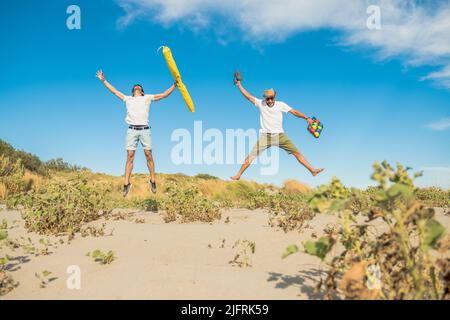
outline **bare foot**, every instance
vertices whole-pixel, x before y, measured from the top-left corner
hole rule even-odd
[[[240,179],[240,176],[237,175],[235,176],[230,177],[232,180],[237,181]]]
[[[322,169],[317,169],[312,172],[312,175],[315,176],[322,172],[324,169],[325,168],[320,168]]]

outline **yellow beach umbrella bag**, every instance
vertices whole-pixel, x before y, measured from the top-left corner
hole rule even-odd
[[[163,47],[163,54],[164,56],[170,71],[171,72],[174,79],[177,83],[178,89],[179,89],[184,100],[190,111],[193,112],[195,111],[194,104],[186,87],[182,81],[181,76],[174,59],[172,55],[171,51],[168,47],[164,46]]]

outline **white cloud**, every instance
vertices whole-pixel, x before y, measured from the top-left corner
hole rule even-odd
[[[448,65],[441,70],[440,71],[432,72],[426,76],[422,77],[421,80],[428,80],[430,79],[435,80],[439,82],[441,86],[448,88],[450,88],[450,65]]]
[[[435,122],[427,124],[426,127],[434,131],[444,131],[450,129],[450,118],[443,118]]]
[[[378,59],[399,58],[409,66],[433,66],[436,70],[421,78],[421,80],[431,80],[450,89],[450,1],[412,0],[348,0],[344,1],[340,0],[232,0],[222,1],[200,0],[115,0],[127,13],[117,21],[122,28],[140,16],[167,27],[177,24],[191,28],[195,33],[204,30],[215,30],[220,42],[226,42],[226,37],[233,38],[238,32],[244,40],[260,46],[268,42],[280,42],[295,34],[310,30],[329,28],[341,31],[340,43],[349,46],[365,46],[375,49],[375,55]],[[367,7],[373,4],[380,6],[382,28],[378,30],[370,30],[366,27]]]

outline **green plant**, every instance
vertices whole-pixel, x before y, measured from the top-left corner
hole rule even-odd
[[[350,194],[349,190],[335,177],[333,177],[331,183],[328,185],[323,185],[316,189],[310,196],[308,200],[310,208],[314,211],[319,213],[324,212],[331,211],[331,212],[339,210],[342,203],[342,200],[348,198]]]
[[[24,168],[31,171],[41,175],[46,176],[48,173],[47,169],[42,161],[36,156],[32,154],[22,151],[17,150],[9,144],[4,141],[0,139],[0,157],[9,158],[12,163],[19,161],[23,164]]]
[[[218,178],[218,177],[210,175],[211,174],[201,173],[199,175],[198,173],[195,177],[200,179],[209,180],[217,180]]]
[[[105,235],[105,229],[106,223],[103,223],[100,227],[92,226],[82,227],[80,231],[82,237],[92,236],[95,237],[100,237]]]
[[[20,159],[19,159],[14,162],[13,163],[10,159],[0,155],[0,182],[5,186],[5,191],[4,198],[8,199],[8,197],[18,194],[30,188],[30,185],[26,183],[24,179],[25,169]]]
[[[56,158],[58,159],[54,159],[48,160],[45,164],[46,168],[52,170],[59,171],[63,171],[67,172],[74,171],[88,170],[87,168],[76,165],[72,165],[66,162],[61,158]]]
[[[39,273],[37,273],[36,271],[35,276],[39,281],[39,284],[40,288],[45,288],[51,280],[47,277],[52,274],[52,272],[45,270],[43,271]]]
[[[449,208],[450,206],[450,190],[445,191],[439,188],[435,187],[431,187],[427,188],[423,188],[417,189],[415,193],[418,200],[425,205],[432,207],[436,207]]]
[[[272,197],[269,206],[269,225],[282,228],[286,232],[293,230],[300,230],[305,223],[313,218],[315,214],[310,208],[303,195],[299,194],[286,194],[280,193]]]
[[[238,252],[234,256],[233,260],[229,261],[230,264],[235,265],[241,267],[251,267],[251,260],[250,255],[255,253],[256,247],[256,243],[248,240],[237,240],[232,247],[233,249],[238,248]]]
[[[18,286],[18,283],[14,281],[14,280],[11,275],[9,275],[5,269],[5,267],[9,261],[9,260],[8,256],[4,256],[6,257],[0,258],[0,296],[4,295],[8,293],[16,287]]]
[[[273,199],[273,196],[268,194],[265,190],[260,189],[260,190],[248,192],[243,200],[241,200],[240,204],[244,207],[251,210],[262,208],[266,208],[270,207]]]
[[[448,269],[449,259],[442,256],[449,248],[441,243],[445,229],[434,217],[434,210],[425,207],[417,198],[413,180],[403,166],[398,164],[395,170],[386,162],[374,164],[373,179],[378,182],[378,188],[370,191],[371,206],[359,214],[367,219],[363,222],[359,221],[353,207],[355,199],[342,197],[340,192],[327,196],[320,195],[311,205],[317,210],[337,213],[341,229],[330,233],[316,241],[305,242],[305,248],[308,253],[318,256],[330,266],[326,282],[320,281],[319,286],[324,285],[326,297],[331,297],[335,294],[341,294],[348,299],[441,299],[448,297],[449,279]],[[343,248],[342,252],[329,260],[325,259],[334,243],[340,242]],[[382,219],[386,231],[378,232],[370,223],[376,219]],[[362,196],[356,192],[354,196]],[[420,172],[414,176],[420,176]],[[377,273],[379,278],[374,277]]]
[[[146,211],[157,212],[159,208],[160,204],[160,202],[155,198],[149,198],[145,200],[144,199],[143,206]]]
[[[175,221],[179,215],[181,218],[181,222],[192,222],[194,221],[209,222],[220,219],[221,215],[219,206],[209,200],[201,194],[197,187],[193,186],[183,189],[179,188],[175,183],[169,183],[166,188],[166,193],[167,197],[163,200],[165,210],[164,215],[164,221],[167,222]]]
[[[23,201],[24,208],[22,215],[26,223],[26,227],[30,230],[42,234],[56,234],[65,232],[70,233],[78,232],[83,224],[96,219],[103,214],[110,211],[110,204],[107,199],[106,195],[108,191],[103,185],[97,184],[96,185],[88,184],[88,180],[84,177],[80,175],[75,178],[67,181],[52,181],[44,186],[37,192],[31,192],[26,195]]]
[[[106,252],[101,252],[103,251],[97,249],[92,252],[93,253],[89,252],[86,255],[93,258],[95,262],[98,262],[103,265],[112,263],[116,258],[114,255],[114,252],[110,250]]]

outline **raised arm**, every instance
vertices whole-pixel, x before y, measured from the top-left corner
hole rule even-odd
[[[306,116],[306,115],[299,111],[295,109],[292,109],[288,112],[299,118],[305,119],[306,120],[308,124],[311,124],[312,123],[312,119]]]
[[[174,91],[176,86],[176,81],[173,85],[164,92],[159,94],[155,94],[154,97],[154,101],[157,101],[163,99],[167,97]]]
[[[110,91],[119,98],[119,99],[124,100],[125,95],[119,91],[114,87],[105,79],[104,74],[102,70],[98,70],[96,74],[96,77],[100,79],[109,91]]]
[[[255,97],[253,96],[242,86],[241,81],[237,80],[235,80],[235,83],[238,88],[244,97],[248,100],[253,104],[255,104]]]

